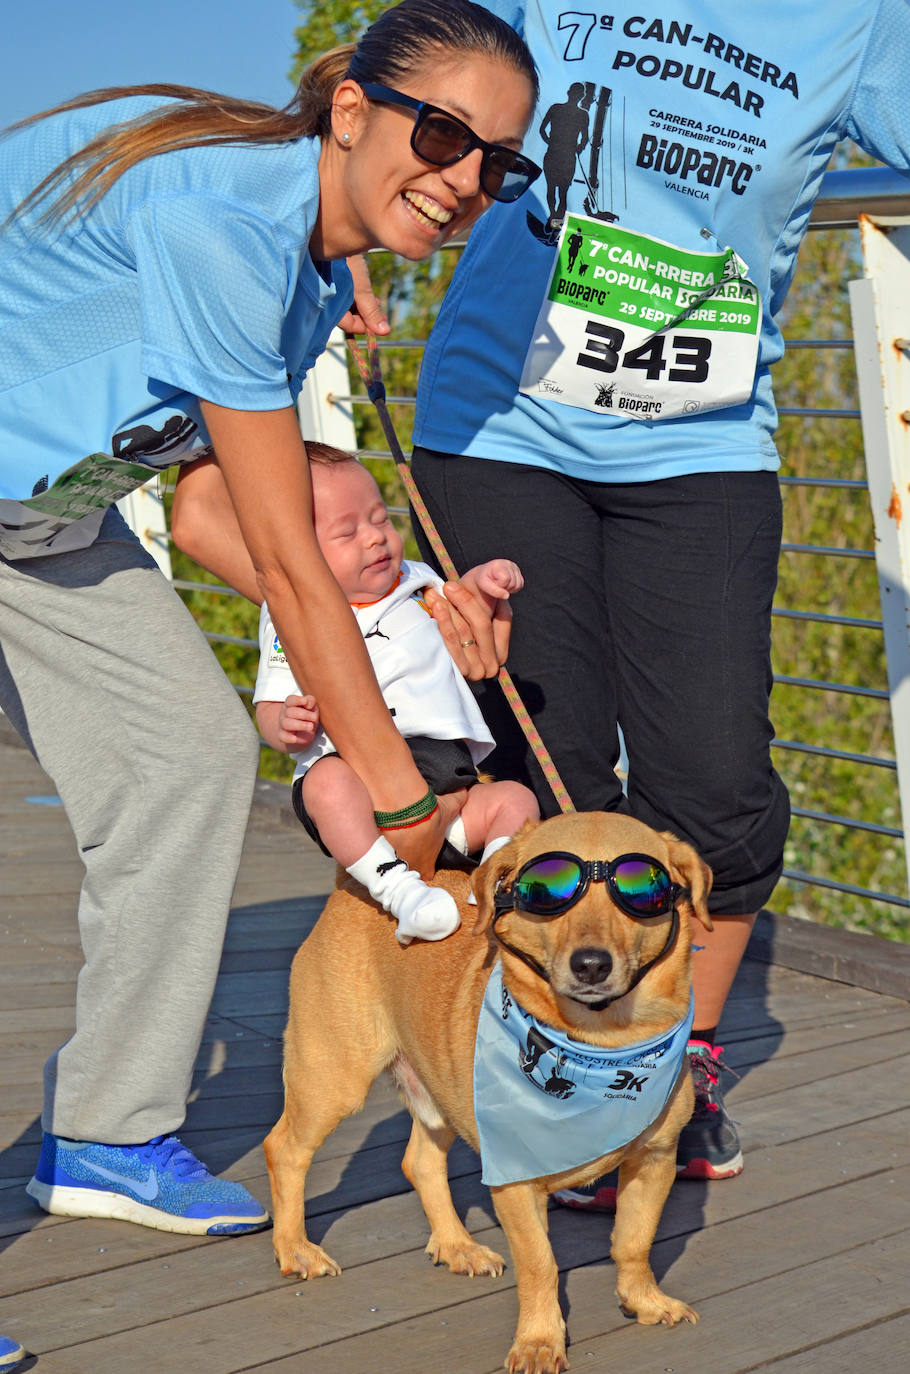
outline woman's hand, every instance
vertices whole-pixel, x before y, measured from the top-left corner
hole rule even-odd
[[[510,636],[512,611],[507,600],[496,601],[492,614],[484,599],[461,582],[446,582],[442,592],[428,588],[425,598],[427,606],[437,623],[448,650],[457,668],[469,680],[475,681],[497,676],[500,666],[506,661]]]
[[[347,259],[347,264],[352,276],[354,285],[354,301],[352,307],[341,319],[338,327],[346,333],[357,334],[371,333],[383,336],[390,332],[390,326],[380,301],[373,291],[366,256],[359,254]]]

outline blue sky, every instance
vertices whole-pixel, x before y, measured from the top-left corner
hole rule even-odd
[[[84,91],[110,85],[162,81],[197,85],[283,105],[293,92],[287,76],[294,50],[293,32],[301,13],[291,0],[4,0],[2,48],[0,58],[0,127]]]

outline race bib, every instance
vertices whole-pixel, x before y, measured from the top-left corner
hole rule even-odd
[[[0,551],[6,559],[14,560],[68,551],[90,545],[96,537],[106,509],[115,501],[147,482],[156,475],[157,469],[140,464],[121,461],[105,454],[93,454],[81,460],[59,476],[45,493],[22,501],[0,500]]]
[[[520,390],[525,394],[624,418],[655,421],[736,405],[749,400],[753,387],[762,314],[759,290],[746,278],[747,266],[731,248],[704,252],[685,250],[652,237],[588,217],[569,214],[563,226],[554,265],[525,361]]]
[[[107,508],[169,467],[191,463],[211,452],[207,437],[191,414],[159,405],[135,418],[113,435],[111,452],[94,452],[81,458],[25,500],[0,499],[0,554],[11,561],[72,551],[90,546],[97,536]],[[188,397],[184,405],[195,406]]]

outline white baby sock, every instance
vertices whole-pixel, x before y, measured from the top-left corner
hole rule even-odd
[[[363,856],[347,868],[347,872],[365,887],[376,901],[397,919],[397,939],[405,946],[415,937],[430,941],[440,940],[453,933],[461,922],[456,903],[449,893],[430,887],[399,858],[386,838],[381,835]]]

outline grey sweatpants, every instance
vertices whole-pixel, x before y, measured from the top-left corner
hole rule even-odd
[[[43,1129],[75,1139],[131,1145],[178,1128],[184,1118],[190,1080],[215,982],[258,760],[255,731],[191,615],[115,511],[106,517],[99,540],[90,549],[12,564],[0,558],[0,704],[54,782],[68,814],[86,870],[77,915],[85,962],[78,979],[75,1034],[46,1064]]]

